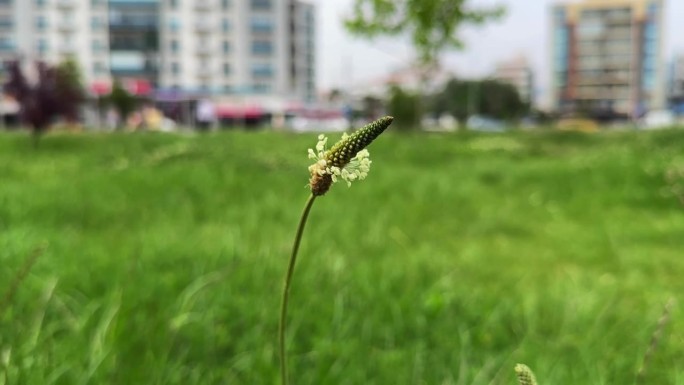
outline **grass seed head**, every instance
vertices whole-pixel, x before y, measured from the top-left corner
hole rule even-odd
[[[385,116],[366,125],[350,135],[344,134],[341,140],[336,143],[330,150],[326,150],[327,138],[321,134],[315,150],[308,149],[309,158],[317,161],[308,168],[311,174],[310,187],[313,194],[317,196],[325,194],[334,182],[340,178],[346,181],[349,186],[353,181],[365,179],[369,171],[371,163],[368,152],[365,148],[383,132],[393,122],[393,117]]]
[[[517,364],[515,367],[515,371],[520,385],[537,385],[537,382],[533,372],[529,367],[523,364]]]

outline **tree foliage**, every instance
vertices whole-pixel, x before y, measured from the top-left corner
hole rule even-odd
[[[463,123],[472,115],[480,115],[503,120],[514,120],[522,117],[529,112],[529,105],[523,101],[514,86],[491,79],[481,80],[467,80],[451,79],[446,85],[443,91],[434,96],[433,103],[433,112],[438,115],[444,113],[450,114]]]
[[[390,90],[390,96],[387,108],[389,114],[395,118],[395,125],[397,129],[408,130],[419,128],[421,123],[422,111],[420,100],[421,99],[419,95],[408,92],[397,86],[393,86]]]
[[[117,79],[113,83],[111,93],[104,98],[105,104],[111,105],[116,110],[120,117],[121,121],[125,121],[128,116],[138,107],[139,102],[137,98],[126,90]]]
[[[56,89],[60,99],[66,99],[67,102],[63,102],[62,115],[68,120],[72,122],[78,120],[78,108],[82,102],[86,100],[86,93],[83,85],[82,74],[77,62],[71,58],[60,63],[56,68]]]
[[[80,72],[76,63],[69,60],[55,67],[42,62],[35,63],[30,74],[25,73],[22,68],[21,62],[15,61],[8,63],[8,80],[4,86],[5,92],[16,100],[20,106],[20,117],[30,128],[36,139],[46,131],[51,123],[57,118],[61,117],[69,121],[75,121],[78,117],[78,108],[85,98],[85,95],[80,78]]]
[[[378,118],[382,114],[383,106],[383,101],[379,98],[375,96],[371,95],[367,95],[362,98],[361,103],[361,108],[360,115],[363,119],[370,120],[374,120]]]
[[[395,36],[408,33],[423,63],[432,63],[436,61],[440,53],[448,48],[462,48],[463,44],[462,40],[459,36],[460,28],[465,25],[478,25],[500,17],[504,14],[504,10],[501,6],[487,7],[471,7],[467,0],[355,0],[352,14],[345,22],[346,29],[357,35],[371,38],[384,35]]]

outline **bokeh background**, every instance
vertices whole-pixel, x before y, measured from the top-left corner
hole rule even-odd
[[[277,336],[280,293],[297,222],[309,192],[307,152],[324,132],[332,143],[349,131],[383,115],[394,115],[394,124],[369,147],[373,163],[368,179],[351,185],[337,184],[315,203],[303,238],[291,294],[287,338],[292,384],[515,384],[515,363],[530,365],[541,384],[683,384],[684,322],[678,303],[683,292],[684,202],[684,134],[679,121],[684,90],[677,0],[587,0],[571,2],[404,0],[311,1],[299,0],[44,0],[0,1],[0,57],[3,61],[0,143],[0,384],[279,384]]]

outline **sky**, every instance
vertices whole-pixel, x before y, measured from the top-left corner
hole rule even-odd
[[[547,93],[550,75],[550,21],[549,8],[559,0],[470,0],[469,5],[478,6],[505,5],[508,14],[502,19],[482,27],[467,27],[462,30],[466,49],[445,54],[442,62],[445,68],[466,77],[486,76],[492,72],[498,62],[507,60],[519,55],[525,55],[535,69],[539,96],[543,99]],[[413,51],[406,38],[382,38],[369,41],[353,37],[344,30],[342,19],[351,13],[353,0],[312,0],[318,6],[318,47],[317,80],[321,90],[350,87],[380,77],[394,69],[409,65],[413,56]],[[668,60],[676,53],[684,53],[684,24],[680,21],[684,13],[684,0],[665,0],[665,52],[664,59]],[[566,0],[562,3],[578,1]]]

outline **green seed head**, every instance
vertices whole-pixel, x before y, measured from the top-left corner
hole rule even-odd
[[[386,116],[368,124],[350,135],[346,135],[329,150],[325,151],[325,144],[327,140],[323,135],[319,136],[319,142],[316,147],[316,151],[309,149],[309,158],[317,161],[308,168],[311,173],[310,186],[312,193],[316,196],[324,195],[339,176],[351,184],[351,180],[364,179],[370,167],[370,161],[368,157],[368,151],[363,150],[393,122],[393,117]]]
[[[385,116],[364,126],[345,139],[338,142],[331,148],[326,157],[331,166],[342,168],[347,165],[350,161],[357,153],[365,148],[382,133],[385,129],[389,127],[394,118],[390,116]]]
[[[520,385],[537,385],[536,379],[531,369],[527,366],[523,364],[517,364],[515,367],[515,371]]]

